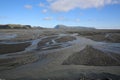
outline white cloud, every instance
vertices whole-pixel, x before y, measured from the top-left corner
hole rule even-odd
[[[32,9],[33,8],[32,5],[25,5],[24,7],[27,9]]]
[[[67,21],[72,22],[80,22],[80,19],[78,18],[66,18],[63,16],[59,16],[61,17],[57,17],[56,20],[61,21],[66,21],[69,22]]]
[[[62,21],[65,20],[67,20],[62,16],[61,16],[56,19]]]
[[[120,0],[113,0],[113,4],[120,4]]]
[[[54,18],[50,17],[47,17],[43,18],[43,20],[52,20]]]
[[[85,9],[90,8],[97,8],[102,7],[109,4],[116,4],[120,3],[120,0],[48,0],[50,5],[50,8],[54,11],[59,11],[66,12],[74,9],[77,8]]]
[[[45,4],[44,3],[40,3],[39,6],[41,7],[45,7]]]
[[[56,20],[61,21],[75,21],[73,19],[62,16],[60,16],[56,18]]]
[[[47,2],[51,2],[55,0],[47,0]]]
[[[74,21],[76,22],[80,22],[80,19],[78,18]]]
[[[43,13],[47,13],[48,10],[47,9],[43,9],[42,11]]]

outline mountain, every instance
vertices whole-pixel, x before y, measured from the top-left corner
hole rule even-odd
[[[57,25],[56,24],[55,29],[60,29],[69,28],[67,26],[63,25]]]
[[[88,30],[91,29],[89,30],[94,29],[96,28],[89,27],[77,26],[71,26],[61,25],[57,25],[53,28],[58,29],[81,29],[85,30],[83,29],[87,30],[86,29]]]
[[[30,25],[26,25],[14,24],[8,24],[4,25],[0,25],[0,29],[30,29],[32,27]]]

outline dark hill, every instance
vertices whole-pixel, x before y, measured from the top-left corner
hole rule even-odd
[[[0,29],[30,29],[32,27],[30,25],[26,25],[14,24],[8,24],[4,25],[0,25]]]
[[[71,30],[75,29],[78,30],[76,29],[87,30],[92,30],[96,28],[89,27],[77,26],[69,26],[61,25],[57,25],[53,28],[58,29],[64,29]]]

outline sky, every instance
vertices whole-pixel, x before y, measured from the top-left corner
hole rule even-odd
[[[79,26],[94,27],[100,29],[120,29],[120,0],[0,0],[0,24],[21,24],[26,25],[39,26],[43,27],[52,28],[56,25],[59,24],[71,26]]]

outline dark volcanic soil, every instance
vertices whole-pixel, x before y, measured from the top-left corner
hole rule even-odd
[[[77,33],[81,36],[86,37],[93,40],[98,41],[111,42],[116,43],[120,43],[120,30],[90,30],[86,31],[69,31],[69,33]]]
[[[86,36],[87,38],[97,41],[102,41],[109,42],[120,43],[120,34],[116,33],[112,33],[114,34],[110,33],[108,34],[104,35],[106,34],[100,34],[88,36]]]
[[[48,37],[41,40],[38,44],[39,47],[44,46],[45,46],[47,42],[49,42],[53,39],[57,37],[55,36],[50,36],[52,37]]]
[[[41,56],[41,58],[39,58],[39,56],[35,54],[29,53],[26,53],[22,54],[20,56],[20,54],[16,56],[3,58],[0,58],[0,71],[11,69],[16,67],[30,63],[36,62],[38,59],[41,59],[45,56]]]
[[[64,36],[58,39],[56,39],[56,42],[61,43],[62,42],[66,42],[75,40],[76,38],[72,36]]]
[[[86,48],[81,51],[77,53],[75,53],[69,57],[68,58],[68,59],[63,62],[63,65],[68,65],[72,64],[77,65],[83,65],[98,66],[120,66],[120,55],[119,54],[111,53],[103,52],[94,48],[91,46],[87,46]]]
[[[54,76],[50,77],[45,77],[37,79],[34,79],[33,77],[33,79],[25,77],[23,78],[13,79],[16,80],[120,80],[120,76],[118,75],[116,75],[108,73],[90,73],[84,74],[82,73],[76,74],[73,72],[68,73],[64,71],[63,72],[55,73],[57,74],[53,73],[55,74],[51,73],[50,72],[50,76],[51,74]],[[66,73],[67,73],[67,75],[63,75]],[[60,75],[55,75],[58,74]],[[61,74],[62,73],[64,74]]]
[[[26,43],[12,44],[0,44],[0,54],[5,54],[10,53],[19,52],[25,50],[26,47],[30,46],[31,43],[30,42],[26,42]]]

